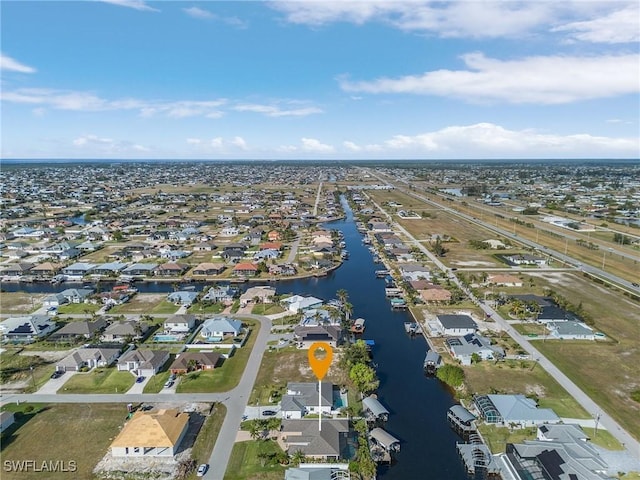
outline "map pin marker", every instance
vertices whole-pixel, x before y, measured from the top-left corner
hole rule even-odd
[[[311,368],[318,380],[322,380],[328,371],[332,360],[333,353],[332,348],[328,343],[322,342],[315,342],[310,347],[308,351],[308,358]],[[318,359],[317,353],[320,357]]]

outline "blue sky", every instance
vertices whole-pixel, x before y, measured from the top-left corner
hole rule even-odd
[[[2,158],[299,159],[633,158],[640,157],[640,7],[637,1],[465,1],[461,2],[387,1],[318,2],[178,1],[109,0],[105,1],[3,1],[1,5]]]

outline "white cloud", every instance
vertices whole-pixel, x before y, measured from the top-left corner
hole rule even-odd
[[[209,118],[220,118],[223,114],[219,108],[227,103],[227,99],[221,99],[205,101],[150,101],[131,98],[127,99],[109,100],[89,92],[31,88],[22,88],[12,91],[3,91],[0,98],[4,101],[46,106],[57,110],[86,111],[104,111],[137,110],[142,117],[151,117],[155,115],[163,115],[173,118],[181,118],[197,116],[203,116]]]
[[[211,12],[207,10],[199,8],[194,6],[195,7],[184,8],[183,11],[188,15],[195,18],[202,19],[213,19],[217,17]]]
[[[90,135],[85,135],[77,138],[73,140],[73,145],[81,147],[87,145],[110,145],[114,143],[113,139],[107,138],[101,138],[92,134],[88,134]]]
[[[611,44],[636,42],[640,41],[640,4],[635,2],[622,9],[611,12],[609,14],[589,20],[572,22],[553,28],[552,31],[557,32],[568,32],[571,39],[596,43],[606,43]]]
[[[192,137],[185,140],[187,144],[193,147],[194,150],[200,153],[214,152],[217,153],[232,153],[240,151],[245,151],[249,150],[248,145],[242,136],[236,136],[226,140],[224,137],[216,137],[208,139],[204,139]]]
[[[102,2],[124,7],[131,8],[140,11],[144,11],[159,12],[159,10],[150,6],[143,0],[101,0]]]
[[[597,57],[541,56],[505,61],[486,57],[481,53],[470,53],[461,57],[468,69],[462,70],[438,70],[416,75],[356,82],[344,78],[338,79],[344,91],[376,94],[385,93],[395,93],[431,95],[462,98],[476,102],[502,102],[515,103],[558,104],[590,99],[637,93],[640,89],[638,81],[638,67],[640,56],[636,54],[622,55],[605,55]]]
[[[22,73],[35,73],[36,69],[27,65],[23,64],[12,58],[4,54],[0,54],[0,70],[5,71],[10,71]]]
[[[241,112],[249,112],[260,113],[270,117],[301,116],[306,116],[314,114],[323,113],[322,109],[315,107],[281,108],[280,106],[259,104],[240,104],[232,108],[236,111]]]
[[[236,136],[229,142],[233,145],[238,148],[242,150],[246,150],[248,149],[246,141],[241,137],[240,136]]]
[[[595,155],[632,155],[640,149],[640,138],[614,138],[585,134],[563,135],[543,133],[531,129],[521,130],[510,130],[492,123],[479,123],[465,126],[450,126],[436,131],[413,135],[396,135],[384,142],[382,146],[378,145],[358,146],[359,150],[353,148],[352,142],[345,142],[345,146],[351,151],[379,151],[391,155],[439,155],[450,158],[460,157],[471,158],[475,157],[480,158],[501,157],[528,158],[545,157],[551,155],[561,155],[565,157],[578,156],[591,157]]]
[[[103,137],[93,134],[86,134],[72,140],[72,144],[78,151],[91,156],[100,156],[104,155],[123,156],[152,152],[152,149],[146,146],[126,140],[117,140],[110,138]]]
[[[325,144],[321,143],[319,140],[312,138],[301,138],[301,144],[302,142],[301,150],[306,152],[321,153],[325,154],[328,153],[332,153],[335,151],[335,147]]]

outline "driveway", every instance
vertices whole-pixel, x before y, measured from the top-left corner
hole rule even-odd
[[[153,376],[151,377],[145,377],[144,381],[140,383],[134,383],[132,387],[125,393],[127,394],[139,394],[143,393],[144,388],[149,381],[153,378]]]
[[[71,372],[67,372],[58,378],[51,379],[44,384],[36,393],[39,394],[54,394],[73,376],[79,372],[73,371]]]

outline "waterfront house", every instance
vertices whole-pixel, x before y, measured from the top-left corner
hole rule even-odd
[[[34,267],[33,263],[22,262],[18,262],[7,265],[2,268],[1,274],[5,276],[19,278],[26,274],[33,273],[32,270]]]
[[[164,323],[164,332],[168,334],[184,334],[190,332],[194,328],[196,323],[196,319],[195,315],[191,314],[176,314],[178,315],[173,315],[166,319]]]
[[[126,275],[137,276],[152,276],[154,272],[158,265],[159,264],[153,263],[136,263],[131,265],[123,270],[122,273]]]
[[[179,291],[172,292],[167,295],[167,301],[176,305],[187,307],[190,307],[196,300],[198,296],[198,292],[189,290]]]
[[[157,373],[169,359],[169,351],[161,350],[137,349],[126,352],[118,361],[117,368],[120,371],[128,371],[137,376],[151,376]]]
[[[69,289],[66,289],[60,293],[66,299],[68,303],[72,303],[77,304],[86,302],[90,295],[92,295],[94,291],[92,289],[84,288],[78,289],[73,288]]]
[[[214,370],[218,365],[222,357],[219,353],[213,352],[184,352],[179,354],[169,368],[170,372],[174,374],[185,374],[191,371],[206,370]]]
[[[476,333],[471,333],[463,336],[453,337],[447,338],[446,343],[448,349],[453,358],[457,359],[461,364],[466,366],[471,365],[473,356],[477,355],[483,360],[501,359],[505,356],[504,350],[500,347],[495,345],[491,345],[491,340]]]
[[[232,273],[234,276],[247,277],[252,277],[258,275],[258,267],[252,263],[246,262],[240,262],[235,265]]]
[[[120,349],[98,348],[81,348],[73,352],[59,361],[56,365],[56,370],[62,372],[75,371],[79,371],[84,368],[91,369],[97,367],[105,367],[111,365],[118,357],[120,353]]]
[[[477,325],[469,315],[459,314],[448,314],[444,315],[436,315],[436,323],[445,336],[462,336],[473,333],[477,330]]]
[[[93,269],[92,274],[97,274],[105,276],[116,276],[127,267],[127,264],[121,262],[115,261],[113,262],[105,263],[97,266]]]
[[[10,317],[0,323],[0,333],[2,336],[2,341],[8,341],[24,343],[30,343],[45,337],[56,329],[56,323],[48,315],[28,315],[26,316]]]
[[[238,289],[227,284],[217,285],[209,288],[209,289],[201,298],[202,301],[207,301],[217,303],[229,304],[233,303],[234,299],[238,293]]]
[[[333,408],[333,393],[334,387],[332,383],[328,382],[320,382],[320,392],[318,382],[288,382],[286,393],[282,398],[280,404],[283,419],[299,419],[309,414],[314,414],[331,415]],[[320,400],[320,405],[317,404]]]
[[[180,277],[190,266],[185,264],[180,264],[172,262],[169,262],[164,264],[159,265],[154,272],[155,276],[176,277]]]
[[[91,271],[98,265],[90,263],[79,262],[71,265],[67,267],[62,269],[62,273],[73,279],[73,278],[80,279],[86,275],[93,272]]]
[[[176,454],[183,439],[187,432],[189,423],[189,414],[172,409],[162,409],[150,412],[138,411],[134,413],[111,444],[110,448],[112,457],[172,457]]]
[[[246,306],[249,302],[262,303],[272,303],[274,296],[275,298],[276,291],[274,287],[266,286],[255,286],[247,289],[240,297],[240,306],[242,307]]]
[[[324,301],[320,299],[310,296],[306,297],[298,295],[292,295],[281,300],[281,303],[286,306],[289,311],[296,313],[311,309],[314,309],[323,305]]]
[[[38,279],[48,279],[52,278],[57,274],[61,267],[60,265],[50,262],[44,262],[40,264],[33,267],[29,273],[33,275]]]
[[[68,299],[61,293],[57,293],[46,296],[43,301],[43,306],[48,307],[58,307],[61,305],[69,303]]]
[[[315,325],[311,326],[303,325],[297,325],[294,329],[294,337],[300,349],[308,349],[314,342],[326,342],[332,347],[336,347],[341,343],[342,337],[342,329],[336,325]]]
[[[550,409],[544,409],[538,408],[535,401],[521,394],[510,395],[494,394],[478,395],[474,396],[473,401],[475,407],[485,422],[491,424],[495,424],[505,426],[522,428],[530,426],[536,426],[549,423],[560,423],[561,419]]]
[[[225,270],[226,266],[222,263],[201,263],[192,270],[191,275],[204,275],[208,276],[221,274]]]
[[[355,444],[354,436],[349,427],[349,421],[345,419],[323,419],[321,431],[317,419],[291,419],[282,421],[281,434],[281,439],[285,451],[290,454],[300,451],[307,457],[319,460],[329,460],[350,459],[355,449],[349,447]]]

